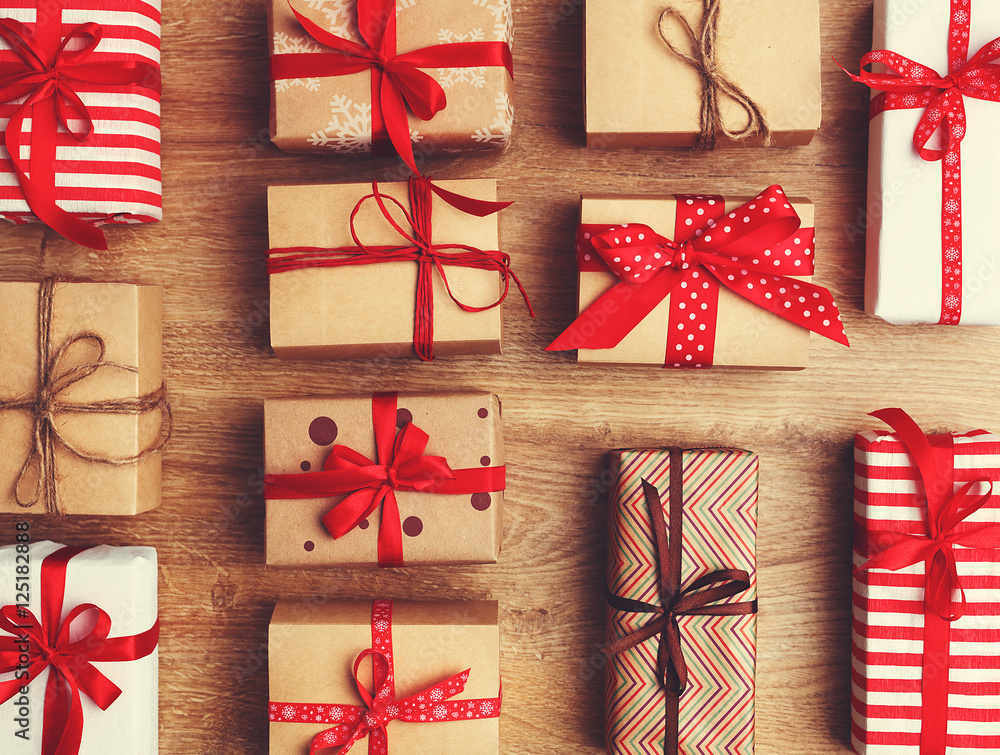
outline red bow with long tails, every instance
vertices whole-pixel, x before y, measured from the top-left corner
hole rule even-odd
[[[513,57],[507,42],[489,41],[452,43],[426,47],[400,54],[396,50],[396,0],[357,0],[358,28],[365,45],[334,35],[292,8],[293,14],[309,35],[333,52],[276,54],[271,57],[271,80],[339,76],[370,70],[372,89],[372,124],[373,144],[377,150],[387,139],[413,173],[419,174],[410,137],[407,110],[423,121],[430,120],[448,104],[442,85],[420,68],[450,68],[503,66],[513,77]]]
[[[101,230],[80,220],[56,205],[54,168],[57,132],[60,125],[78,141],[85,141],[93,132],[93,123],[87,107],[76,90],[79,85],[116,85],[135,84],[159,91],[159,69],[151,64],[132,61],[85,62],[101,41],[104,29],[97,23],[85,23],[74,27],[62,40],[53,54],[47,54],[39,39],[21,22],[8,18],[0,20],[0,34],[23,63],[0,63],[0,102],[5,103],[25,98],[8,123],[5,134],[5,145],[26,201],[34,214],[44,223],[72,241],[91,248],[107,250],[107,243]],[[20,155],[24,121],[29,115],[33,121],[30,134],[31,152],[31,178],[27,176],[28,164]],[[69,123],[74,118],[83,122],[82,130],[74,131]],[[83,46],[74,50],[66,49],[81,41]]]

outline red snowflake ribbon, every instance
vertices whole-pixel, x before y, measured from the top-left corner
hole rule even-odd
[[[131,61],[86,62],[102,40],[103,27],[95,23],[79,24],[61,38],[61,8],[39,12],[34,34],[23,24],[10,18],[0,19],[0,35],[23,62],[0,64],[0,104],[25,98],[7,124],[4,142],[23,194],[31,210],[39,220],[74,242],[96,249],[107,250],[107,244],[102,231],[58,207],[55,201],[55,171],[57,132],[60,125],[78,141],[85,141],[93,132],[93,121],[79,93],[110,86],[132,84],[159,91],[159,68],[150,64]],[[30,167],[21,155],[24,120],[31,117],[30,137]],[[69,125],[72,118],[83,121],[83,129],[77,132]]]
[[[377,600],[373,602],[372,621],[372,647],[359,654],[353,666],[354,678],[364,705],[312,704],[269,702],[269,718],[270,722],[337,724],[314,736],[310,748],[310,755],[326,749],[342,747],[337,755],[347,755],[355,743],[368,736],[368,755],[389,755],[387,724],[395,720],[413,723],[427,723],[498,718],[502,705],[502,692],[495,698],[464,700],[450,700],[465,689],[471,670],[466,670],[402,700],[396,700],[391,629],[392,600]],[[360,665],[369,656],[372,660],[374,692],[370,694],[359,678]]]
[[[889,50],[873,51],[862,57],[860,75],[848,74],[853,79],[881,92],[871,100],[870,118],[888,110],[925,109],[914,135],[914,147],[924,161],[942,161],[943,187],[942,214],[942,304],[939,322],[943,324],[959,324],[961,320],[963,264],[961,143],[966,136],[967,122],[964,97],[1000,103],[1000,67],[993,62],[1000,59],[1000,38],[994,39],[969,59],[969,41],[971,25],[971,0],[951,0],[949,32],[949,74],[942,76],[932,69]],[[943,130],[944,148],[932,150],[926,146],[939,128]],[[873,63],[883,64],[891,73],[872,73],[863,69]]]
[[[410,138],[407,110],[423,121],[430,120],[448,104],[442,86],[420,68],[504,67],[513,77],[512,51],[506,42],[488,41],[439,44],[397,55],[396,22],[396,0],[357,0],[358,26],[364,45],[339,37],[320,27],[292,7],[289,0],[289,7],[309,36],[332,52],[275,54],[271,56],[271,80],[340,76],[371,70],[373,151],[377,154],[390,144],[414,173],[419,175]]]
[[[836,304],[828,289],[787,276],[813,274],[814,230],[801,228],[801,221],[781,187],[774,185],[727,215],[723,196],[676,195],[677,210],[673,240],[658,234],[650,227],[640,224],[604,225],[580,225],[577,235],[578,266],[581,272],[612,272],[622,281],[607,291],[548,347],[548,351],[614,348],[667,297],[671,296],[665,366],[700,368],[713,365],[720,285],[780,317],[840,343],[849,345]]]
[[[111,617],[94,603],[75,606],[61,623],[67,567],[71,558],[88,549],[65,547],[45,557],[41,569],[41,617],[37,618],[22,607],[8,605],[0,609],[0,630],[10,635],[0,637],[0,675],[22,670],[21,656],[28,656],[27,677],[0,682],[0,703],[8,701],[46,670],[50,670],[46,687],[41,755],[76,755],[80,752],[84,723],[84,711],[81,691],[102,710],[107,710],[123,692],[92,663],[99,662],[127,662],[148,656],[156,647],[159,635],[158,618],[149,630],[137,635],[110,638]],[[86,635],[73,642],[69,639],[77,620],[91,612],[96,613],[96,623]]]
[[[949,665],[952,622],[962,617],[966,610],[966,596],[957,568],[954,548],[973,549],[1000,549],[1000,524],[976,526],[966,521],[992,499],[993,483],[985,478],[968,482],[955,492],[955,449],[952,435],[925,436],[915,422],[901,409],[884,409],[871,414],[889,424],[914,460],[922,486],[921,494],[926,500],[926,533],[918,535],[895,531],[872,531],[862,548],[871,558],[856,571],[875,569],[897,570],[924,563],[925,579],[920,755],[940,755],[946,751],[948,734]],[[972,490],[986,486],[987,492],[976,495]],[[956,607],[953,595],[960,594],[960,604]]]
[[[376,460],[371,460],[347,446],[335,445],[320,471],[265,476],[265,499],[297,499],[324,498],[344,494],[349,495],[323,517],[324,525],[335,539],[351,531],[381,506],[381,517],[378,538],[378,563],[380,567],[403,567],[402,526],[395,491],[410,491],[443,494],[468,494],[503,491],[505,487],[505,465],[452,470],[444,457],[423,455],[430,437],[410,421],[396,434],[397,393],[375,393],[372,400],[373,425],[376,444]]]

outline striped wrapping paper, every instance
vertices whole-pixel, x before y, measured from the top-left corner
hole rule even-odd
[[[920,755],[924,606],[924,563],[894,572],[877,569],[854,573],[853,589],[852,678],[852,745],[859,755]],[[955,546],[957,568],[969,602],[966,615],[952,623],[950,656],[940,662],[950,670],[947,755],[965,755],[1000,752],[1000,551],[971,551]],[[916,534],[926,534],[924,493],[913,459],[895,435],[865,431],[857,436],[855,446],[855,517],[856,535],[853,562],[855,570],[869,558],[863,551],[869,532],[890,530]],[[955,435],[955,489],[975,479],[1000,479],[1000,438],[981,430]],[[994,494],[986,505],[959,527],[964,528],[1000,521],[1000,495]]]
[[[160,97],[155,91],[136,85],[79,85],[75,87],[91,113],[95,133],[80,143],[60,125],[56,148],[56,205],[85,221],[117,224],[151,222],[162,218],[160,155]],[[0,18],[11,18],[34,28],[38,14],[61,8],[61,27],[63,36],[80,24],[94,21],[103,27],[103,40],[86,62],[137,61],[160,65],[160,0],[0,0]],[[39,222],[25,200],[7,152],[0,139],[0,217],[17,224]],[[0,105],[0,128],[4,129],[23,99]],[[21,61],[5,41],[0,40],[0,63],[15,63]],[[30,116],[25,122],[22,158],[29,158],[31,153],[27,138],[31,128]],[[75,130],[83,121],[70,121]]]
[[[679,623],[682,646],[689,673],[688,685],[679,703],[679,750],[682,755],[751,755],[754,751],[754,705],[756,634],[756,615],[737,616],[680,616]],[[724,601],[730,603],[756,599],[755,565],[758,457],[751,452],[731,449],[683,450],[684,521],[681,581],[682,590],[698,578],[720,568],[744,569],[750,574],[751,589]],[[650,516],[641,483],[644,478],[660,491],[669,529],[670,450],[621,450],[612,453],[607,586],[615,595],[660,606],[657,553]],[[666,695],[657,676],[658,637],[654,637],[608,661],[606,680],[606,733],[608,752],[614,755],[664,755]],[[645,625],[652,616],[607,608],[607,637],[612,642]]]

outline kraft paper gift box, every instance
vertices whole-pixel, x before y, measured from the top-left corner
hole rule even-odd
[[[130,515],[154,508],[161,503],[161,458],[152,450],[162,448],[166,408],[162,377],[162,289],[154,285],[48,282],[0,282],[0,490],[0,511],[11,513],[45,513]],[[41,365],[48,361],[54,363],[49,378],[51,427],[33,413],[44,408]],[[42,423],[42,438],[50,437],[50,462],[43,465],[36,438],[36,423]],[[40,323],[47,309],[51,314],[47,356],[40,345]],[[98,344],[91,335],[101,338],[106,348],[102,361]],[[112,462],[146,455],[136,463],[116,464]]]
[[[29,644],[27,669],[38,663],[40,673],[33,676],[25,693],[19,687],[8,691],[15,694],[0,705],[0,737],[5,755],[40,755],[55,749],[42,749],[44,726],[60,736],[64,728],[46,695],[54,670],[40,659],[36,636],[47,631],[45,603],[64,628],[76,607],[92,603],[105,612],[111,621],[107,640],[92,632],[94,610],[87,611],[70,623],[76,653],[59,644],[78,661],[65,667],[82,671],[90,666],[122,691],[103,711],[90,695],[100,686],[80,687],[80,706],[83,718],[79,755],[103,755],[110,751],[140,755],[155,755],[158,751],[158,687],[157,556],[154,548],[101,546],[70,549],[48,540],[0,547],[0,603],[10,624],[0,627],[0,663],[4,680],[21,679],[26,667],[18,668],[23,645]],[[70,555],[63,572],[52,562]],[[58,586],[66,586],[60,608]],[[120,657],[99,659],[103,651]],[[121,647],[133,640],[133,647]],[[69,694],[64,686],[59,694]]]
[[[854,501],[855,543],[853,554],[852,706],[851,711],[852,748],[861,755],[916,755],[921,752],[996,753],[1000,744],[1000,718],[996,714],[997,659],[1000,655],[1000,490],[1000,437],[982,430],[926,435],[898,408],[873,413],[895,430],[869,430],[857,434],[854,449]],[[946,558],[955,558],[955,582],[947,578]]]
[[[327,268],[319,264],[270,274],[271,347],[279,358],[288,360],[382,358],[417,355],[415,327],[419,273],[416,261],[380,261]],[[268,192],[268,223],[273,265],[276,253],[301,247],[328,249],[357,248],[351,233],[353,212],[361,200],[373,192],[371,183],[303,186],[271,186]],[[439,272],[432,269],[432,355],[493,355],[501,352],[502,304],[480,312],[464,311],[451,299]],[[461,211],[433,193],[430,200],[433,243],[445,252],[448,245],[464,245],[491,252],[501,249],[497,215],[480,217]],[[468,306],[485,307],[496,303],[504,290],[499,270],[445,265],[445,275],[454,295]],[[407,247],[412,245],[391,226],[373,198],[363,203],[352,223],[364,246]],[[489,179],[433,182],[436,187],[490,202],[496,201],[496,181]],[[379,192],[400,202],[410,212],[409,183],[378,183]],[[388,209],[407,234],[413,234],[398,208],[385,201]]]
[[[412,713],[409,720],[389,720],[384,731],[389,755],[417,755],[421,753],[467,753],[471,755],[499,755],[500,689],[498,607],[496,601],[446,601],[428,602],[328,600],[307,602],[279,601],[272,616],[268,637],[270,746],[271,755],[307,755],[314,736],[345,723],[339,734],[345,738],[367,711],[351,673],[357,656],[370,648],[385,650],[384,639],[389,635],[397,707]],[[402,702],[457,674],[466,677],[464,690],[456,693],[455,685],[442,692],[431,692],[407,705]],[[372,692],[372,660],[361,661],[359,679]],[[368,753],[368,735],[363,732],[354,747]]]
[[[348,2],[307,3],[302,0],[268,0],[268,12],[272,67],[281,56],[298,55],[306,69],[281,78],[280,71],[272,70],[271,95],[271,140],[282,150],[351,154],[372,152],[372,110],[381,111],[380,119],[389,120],[381,97],[373,100],[372,70],[362,67],[347,75],[311,74],[309,57],[334,52],[305,29],[293,12],[292,8],[320,28],[363,48],[368,46],[359,33],[356,4]],[[462,67],[441,67],[419,64],[419,71],[431,77],[443,90],[447,105],[428,120],[417,118],[411,106],[405,112],[412,148],[422,158],[438,153],[505,149],[510,140],[513,120],[512,103],[513,80],[503,65],[485,64]],[[436,46],[457,43],[488,43],[501,47],[513,43],[513,16],[510,0],[497,0],[485,3],[450,0],[394,3],[390,0],[380,0],[372,5],[387,5],[395,14],[396,51],[401,55],[428,47],[432,56],[445,50]],[[413,167],[411,155],[404,157]]]
[[[958,95],[955,102],[965,101],[966,132],[955,152],[959,159],[925,160],[914,146],[914,137],[931,97],[941,91],[917,88],[918,94],[890,95],[902,109],[880,109],[887,95],[873,91],[872,118],[870,122],[867,231],[866,311],[893,324],[939,323],[1000,326],[1000,249],[995,236],[996,205],[1000,197],[996,180],[1000,164],[995,138],[1000,122],[1000,95],[994,90],[992,100]],[[967,53],[960,56],[963,65],[983,46],[1000,36],[1000,5],[990,0],[973,0],[954,4],[949,0],[912,3],[905,0],[875,0],[873,49],[893,51],[935,71],[929,78],[949,75],[950,23],[953,13],[967,20],[967,37],[962,22],[952,25]],[[944,148],[938,133],[926,145],[931,150]],[[888,72],[883,66],[875,65],[876,72]]]
[[[668,48],[659,28],[679,53],[698,59],[700,52],[684,27],[685,20],[696,38],[702,36],[703,3],[696,0],[587,0],[585,26],[585,116],[588,147],[692,147],[700,144],[702,132],[701,113],[704,94],[702,75]],[[771,131],[773,144],[780,146],[808,145],[820,125],[821,108],[819,0],[722,0],[713,51],[716,70],[726,82],[739,88],[759,109]],[[730,142],[723,129],[739,133],[748,125],[748,113],[723,93],[725,84],[714,88],[722,119],[712,132],[720,145]],[[743,144],[760,145],[765,141],[758,133],[743,140]],[[676,15],[660,18],[669,7],[676,11]]]
[[[807,199],[785,197],[781,189],[773,186],[755,198],[682,195],[638,196],[585,195],[582,199],[580,227],[577,236],[578,288],[578,319],[548,350],[578,349],[578,362],[705,368],[711,366],[791,370],[804,369],[808,364],[810,328],[847,345],[838,311],[828,291],[810,283],[815,250],[814,207]],[[613,346],[587,347],[634,302],[644,297],[639,289],[627,291],[612,302],[602,298],[627,287],[634,272],[628,267],[616,275],[595,250],[589,231],[620,227],[623,234],[611,234],[620,244],[624,263],[655,251],[658,258],[675,253],[660,246],[637,247],[657,243],[627,229],[645,224],[645,233],[681,240],[686,237],[709,240],[725,231],[756,227],[742,222],[743,217],[776,218],[782,213],[786,222],[796,213],[802,223],[780,243],[733,262],[733,268],[713,277],[697,263],[684,268],[686,277]],[[768,296],[764,303],[787,301],[787,315],[779,316],[721,284],[739,276],[748,294]],[[713,317],[709,303],[717,287],[717,315]],[[713,212],[721,218],[707,220]]]
[[[34,61],[32,51],[62,74],[61,85],[77,93],[93,122],[93,132],[86,136],[81,113],[65,98],[72,134],[57,120],[56,97],[47,97],[24,108],[18,98],[0,105],[6,136],[20,144],[20,166],[31,178],[19,176],[5,146],[0,147],[2,182],[0,189],[0,217],[17,224],[44,222],[78,243],[97,248],[107,248],[103,235],[94,225],[152,222],[162,218],[160,166],[160,0],[129,0],[108,4],[70,0],[55,0],[51,2],[0,4],[0,17],[16,23],[5,27],[0,45],[0,64],[10,81],[33,68],[13,50],[12,42],[27,45],[26,57]],[[91,49],[83,24],[99,24],[103,38]],[[70,54],[57,55],[56,48],[65,39],[76,60],[69,60]],[[38,196],[28,201],[23,185],[30,180]],[[32,87],[15,83],[15,98],[28,94]],[[74,78],[78,64],[87,70],[82,75],[86,82]],[[73,217],[60,216],[60,209]]]
[[[267,564],[277,567],[496,563],[501,547],[505,455],[499,397],[487,392],[449,393],[413,393],[274,399],[264,402],[264,450]],[[432,479],[427,489],[397,488],[398,515],[385,500],[336,540],[324,517],[345,515],[347,497],[361,488],[378,489],[379,479],[357,479],[342,487],[324,488],[322,472],[345,446],[376,464],[397,467],[399,479]],[[429,436],[424,455],[444,458],[457,479],[450,481],[440,472],[407,474],[409,453],[376,451],[376,432],[380,433],[386,448],[413,429]],[[401,528],[393,560],[384,551],[392,527]]]
[[[654,752],[708,755],[752,755],[754,748],[756,625],[756,545],[758,456],[748,451],[733,449],[670,449],[625,449],[612,452],[607,573],[607,622],[606,745],[611,755],[637,755]],[[675,619],[679,638],[679,655],[687,669],[687,684],[681,689],[674,674],[657,666],[662,643],[670,644],[661,631],[646,639],[634,635],[665,616]],[[667,692],[664,677],[669,677],[674,695]],[[678,659],[672,655],[671,668],[678,669]]]

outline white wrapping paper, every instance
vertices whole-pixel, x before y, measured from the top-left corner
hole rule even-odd
[[[76,606],[83,603],[95,603],[110,615],[112,623],[110,637],[133,635],[149,630],[157,618],[157,561],[155,548],[98,546],[74,556],[68,563],[62,619]],[[94,666],[122,690],[122,694],[105,712],[86,696],[82,695],[84,726],[80,755],[155,755],[158,751],[158,649],[149,655],[131,662],[95,662]],[[44,695],[49,673],[47,669],[30,686],[29,742],[16,736],[18,711],[14,704],[17,698],[0,705],[0,752],[4,755],[36,755],[40,754],[44,709]],[[62,547],[50,541],[41,541],[30,545],[30,611],[40,617],[40,570],[44,557]],[[14,545],[0,547],[0,606],[15,603],[16,550]],[[76,642],[93,625],[85,618],[78,621],[71,640]]]
[[[942,162],[925,162],[914,148],[913,139],[923,108],[882,112],[870,122],[867,240],[866,311],[895,324],[937,323],[941,313],[942,285]],[[969,127],[962,143],[963,296],[961,325],[1000,325],[1000,235],[996,230],[1000,192],[1000,151],[996,147],[996,135],[1000,126],[1000,103],[964,98]],[[888,49],[930,67],[943,75],[948,73],[948,37],[951,0],[875,0],[873,49]],[[1000,3],[995,0],[971,0],[970,58],[984,45],[1000,35]],[[936,135],[928,146],[933,149],[941,146]]]

